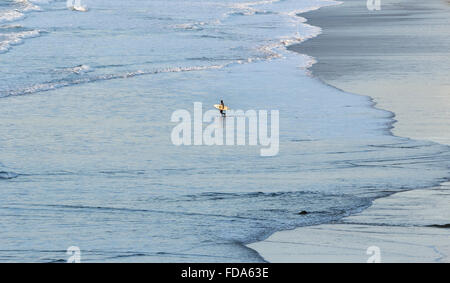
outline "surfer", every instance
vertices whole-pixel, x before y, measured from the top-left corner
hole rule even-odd
[[[227,115],[225,113],[225,105],[223,100],[221,100],[221,105],[220,103],[221,107],[220,112],[222,116],[223,116]]]
[[[225,117],[226,115],[226,111],[229,110],[229,107],[225,106],[224,102],[222,99],[220,104],[215,104],[214,107],[220,111],[221,116]]]

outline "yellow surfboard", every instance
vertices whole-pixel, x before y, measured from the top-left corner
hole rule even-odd
[[[213,106],[215,107],[215,108],[219,110],[223,110],[226,111],[230,109],[226,106],[223,107],[221,104],[217,104]]]

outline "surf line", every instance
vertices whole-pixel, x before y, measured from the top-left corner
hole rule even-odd
[[[178,123],[173,129],[171,135],[171,140],[174,145],[179,146],[200,146],[204,145],[209,146],[236,146],[261,146],[260,155],[266,157],[276,156],[279,152],[279,110],[271,110],[269,115],[269,111],[265,110],[227,110],[227,117],[223,117],[215,110],[209,110],[203,113],[203,104],[200,102],[194,102],[193,120],[191,114],[188,110],[182,109],[174,111],[171,117],[171,122]],[[269,131],[269,117],[270,115],[270,136]],[[204,123],[209,124],[204,128]]]

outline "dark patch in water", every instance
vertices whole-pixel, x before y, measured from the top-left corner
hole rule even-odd
[[[12,172],[0,171],[0,180],[4,180],[13,179],[18,177],[18,174]]]
[[[428,227],[436,228],[449,229],[450,229],[450,224],[445,224],[443,225],[429,225]]]

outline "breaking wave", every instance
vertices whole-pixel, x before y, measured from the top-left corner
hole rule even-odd
[[[35,4],[47,4],[52,1],[46,0],[15,0],[8,5],[6,10],[0,10],[0,24],[4,24],[21,20],[25,18],[27,13],[35,11],[42,11],[42,8]],[[38,37],[44,31],[36,30],[27,30],[20,25],[18,26],[0,26],[0,54],[8,52],[12,46],[17,45],[23,43],[24,39]],[[16,31],[17,28],[20,31]]]
[[[154,75],[164,73],[168,73],[187,72],[209,70],[215,69],[219,69],[224,67],[224,65],[213,65],[211,66],[181,67],[175,68],[171,68],[149,71],[144,71],[140,70],[132,72],[128,72],[116,74],[111,74],[85,77],[72,79],[68,79],[38,84],[28,87],[22,89],[9,91],[4,93],[0,93],[0,98],[12,96],[28,95],[39,92],[48,91],[60,88],[76,85],[116,79],[123,79],[146,75]],[[80,74],[86,67],[82,68],[86,65],[81,65],[80,67],[72,68],[72,72]]]
[[[26,31],[17,32],[5,33],[0,33],[0,53],[4,53],[8,51],[12,48],[12,46],[18,45],[23,43],[24,39],[31,38],[39,37],[43,31],[37,30],[30,30]]]

